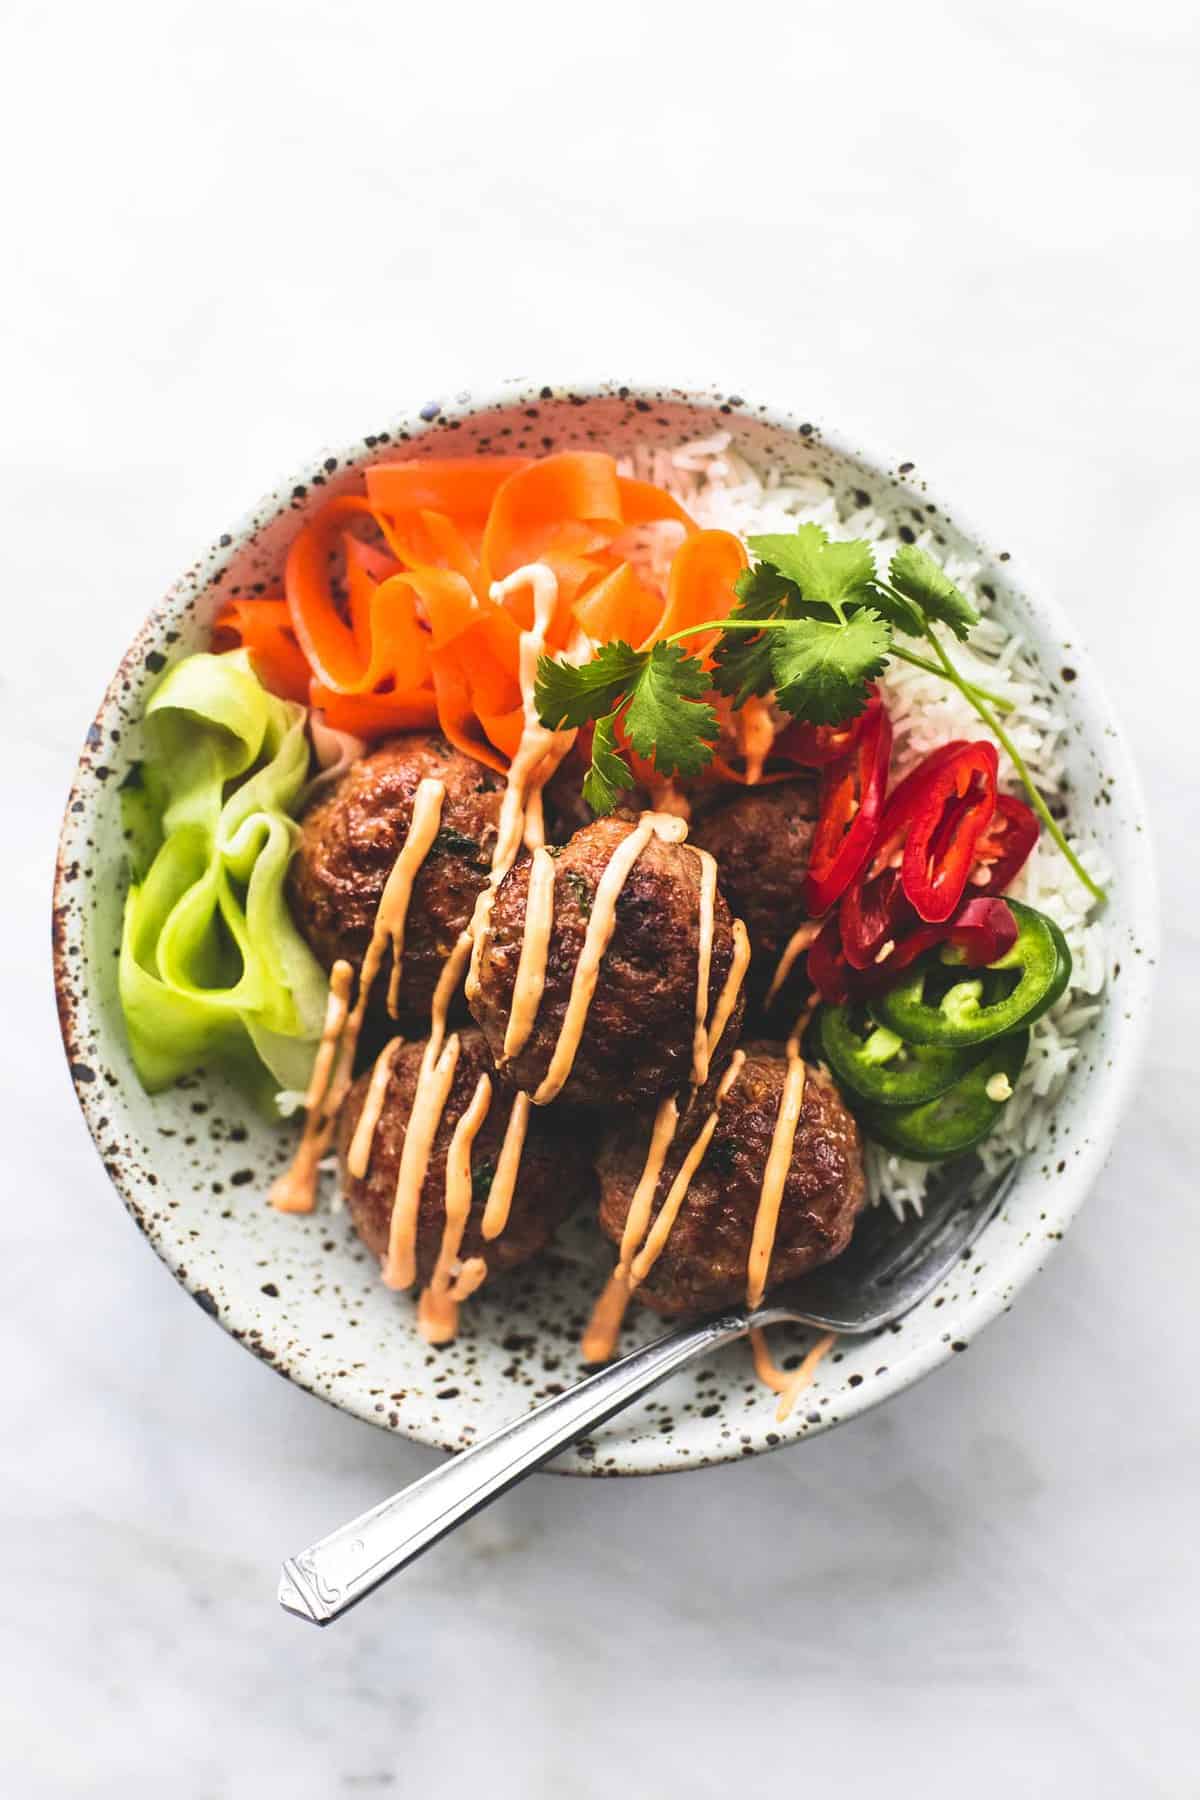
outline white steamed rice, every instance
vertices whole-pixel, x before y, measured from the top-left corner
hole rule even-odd
[[[1106,967],[1103,928],[1089,917],[1095,903],[1046,833],[1010,891],[1051,916],[1065,932],[1075,962],[1070,984],[1052,1011],[1034,1026],[1029,1058],[1001,1121],[979,1152],[990,1169],[1038,1145],[1080,1050],[1080,1037],[1098,1014]],[[842,515],[827,487],[811,478],[773,470],[761,477],[731,446],[730,434],[721,432],[672,450],[639,449],[623,467],[670,490],[702,525],[726,529],[740,536],[792,529],[801,521],[815,520],[834,538],[866,537],[874,543],[881,572],[899,545],[883,517],[870,506]],[[967,646],[954,645],[953,658],[962,673],[1012,702],[1005,724],[1050,805],[1065,797],[1065,767],[1060,749],[1068,724],[1043,684],[1023,639],[988,616],[991,601],[977,588],[978,563],[947,556],[944,567],[983,616]],[[991,735],[960,694],[939,678],[893,660],[881,682],[894,730],[893,768],[901,776],[932,748],[952,738]],[[899,1215],[907,1205],[920,1212],[931,1165],[906,1160],[872,1144],[866,1155],[871,1198],[886,1198]],[[1090,874],[1102,882],[1107,874],[1094,848],[1071,842]],[[1004,750],[1000,751],[1001,782],[1011,792],[1023,791]],[[942,560],[929,532],[916,540]]]

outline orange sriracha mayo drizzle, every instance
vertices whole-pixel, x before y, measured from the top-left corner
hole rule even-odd
[[[472,1150],[474,1141],[487,1117],[492,1099],[492,1083],[486,1072],[479,1077],[471,1101],[455,1125],[447,1153],[443,1232],[434,1271],[419,1300],[418,1325],[427,1342],[438,1344],[451,1341],[456,1334],[458,1305],[453,1292],[456,1271],[460,1268],[459,1256],[472,1203]]]
[[[745,1063],[745,1052],[736,1050],[714,1096],[714,1104],[671,1186],[658,1215],[648,1233],[654,1197],[670,1147],[677,1131],[681,1111],[674,1095],[662,1100],[656,1115],[648,1154],[627,1214],[616,1267],[597,1300],[581,1342],[581,1354],[586,1362],[602,1362],[612,1355],[630,1297],[664,1249],[691,1182],[699,1168],[714,1133],[720,1109],[737,1080]]]
[[[765,1292],[785,1183],[790,1167],[796,1134],[802,1109],[806,1077],[806,1066],[801,1056],[798,1035],[788,1039],[785,1080],[763,1177],[753,1231],[747,1274],[747,1304],[753,1308],[760,1303]]]
[[[349,962],[338,960],[332,970],[321,1039],[315,1057],[305,1098],[306,1118],[301,1142],[289,1167],[274,1182],[270,1190],[270,1203],[278,1210],[289,1213],[305,1213],[313,1210],[319,1166],[331,1139],[338,1109],[333,1103],[337,1080],[336,1069],[342,1058],[342,1040],[349,1009],[349,997],[353,981],[353,968]]]
[[[730,969],[713,1011],[707,1030],[709,1053],[719,1046],[730,1017],[734,1010],[750,964],[751,950],[748,932],[742,919],[734,919],[732,925],[732,955]]]
[[[542,724],[536,711],[535,694],[537,665],[557,603],[558,579],[547,565],[530,563],[491,587],[491,597],[498,602],[524,585],[533,589],[534,618],[531,629],[521,633],[519,644],[519,678],[524,716],[523,730],[510,766],[501,810],[489,881],[478,898],[470,923],[460,940],[458,951],[470,961],[466,982],[466,997],[471,1000],[478,990],[480,960],[497,888],[512,866],[522,845],[533,851],[544,846],[542,790],[573,745],[577,734],[574,730],[555,732]]]
[[[422,1059],[398,1173],[382,1279],[396,1289],[411,1286],[415,1278],[417,1228],[420,1199],[433,1145],[448,1099],[461,1046],[457,1035],[445,1038],[449,1007],[465,973],[468,999],[478,984],[478,960],[496,891],[525,843],[535,850],[542,847],[541,789],[574,743],[575,731],[555,732],[542,725],[537,715],[534,694],[537,664],[558,598],[557,577],[545,564],[529,564],[493,587],[490,595],[497,601],[521,585],[533,588],[534,622],[520,637],[520,681],[525,719],[521,737],[509,768],[487,883],[478,897],[469,924],[460,935],[441,972],[432,1001],[429,1038]],[[501,1156],[509,1195],[506,1202],[503,1185],[492,1212],[493,1235],[498,1235],[507,1217],[523,1144],[525,1112],[513,1109]],[[460,1298],[479,1285],[487,1271],[480,1258],[459,1270],[449,1298]]]
[[[329,1147],[339,1111],[352,1082],[354,1060],[370,995],[389,944],[394,958],[388,993],[388,1010],[395,1017],[407,919],[415,877],[429,852],[439,829],[445,790],[442,782],[427,777],[417,785],[409,829],[380,897],[352,1008],[348,1005],[355,974],[349,962],[337,961],[331,974],[326,1020],[305,1099],[306,1119],[301,1141],[290,1168],[272,1185],[270,1201],[280,1211],[311,1211],[314,1206],[319,1163]]]
[[[786,1046],[788,1065],[756,1218],[747,1277],[747,1304],[753,1308],[761,1302],[765,1289],[787,1171],[790,1164],[803,1103],[806,1069],[801,1053],[801,1042],[817,998],[814,994],[794,1026]],[[772,1359],[764,1330],[755,1327],[750,1334],[755,1370],[760,1380],[780,1396],[776,1414],[777,1423],[788,1417],[800,1392],[809,1384],[820,1361],[836,1341],[836,1334],[826,1334],[811,1349],[795,1372],[789,1373],[778,1367]]]
[[[373,1066],[363,1107],[356,1125],[347,1156],[347,1166],[351,1175],[359,1180],[366,1176],[375,1134],[382,1112],[391,1075],[393,1061],[404,1040],[398,1036],[388,1041],[379,1053]]]
[[[799,926],[792,934],[780,957],[777,967],[764,999],[764,1008],[768,1008],[787,980],[800,956],[807,951],[820,933],[824,921],[810,920]]]
[[[832,1332],[825,1333],[809,1350],[798,1367],[790,1372],[781,1369],[773,1360],[763,1330],[755,1329],[750,1334],[755,1371],[758,1378],[780,1397],[776,1412],[776,1422],[783,1423],[790,1414],[799,1395],[811,1382],[817,1367],[836,1342],[837,1334]]]
[[[572,984],[559,1035],[545,1076],[533,1094],[533,1104],[543,1106],[557,1098],[570,1075],[576,1057],[603,960],[615,928],[617,901],[633,868],[654,836],[668,843],[681,843],[687,836],[687,822],[670,815],[644,812],[634,830],[617,846],[597,884],[584,941],[573,975]]]
[[[631,1264],[647,1230],[654,1196],[666,1157],[677,1130],[680,1115],[678,1103],[673,1094],[661,1101],[657,1110],[647,1156],[625,1220],[617,1264],[597,1300],[581,1341],[581,1354],[586,1362],[603,1362],[612,1355],[631,1292],[629,1276]]]
[[[700,865],[700,891],[699,895],[697,977],[693,1041],[692,1084],[697,1087],[702,1086],[708,1077],[712,1043],[707,1025],[718,870],[715,858],[705,850],[690,846]]]
[[[502,1234],[508,1221],[530,1116],[530,1096],[522,1091],[515,1094],[481,1224],[481,1234],[489,1242]]]
[[[453,1083],[461,1048],[461,1039],[456,1032],[443,1042],[433,1035],[427,1042],[404,1138],[389,1229],[389,1240],[381,1271],[386,1286],[405,1290],[414,1283],[416,1272],[416,1240],[420,1199],[432,1148]]]
[[[543,995],[548,953],[554,914],[555,861],[545,846],[538,846],[533,853],[530,870],[523,939],[503,1046],[501,1065],[520,1053],[532,1032]]]

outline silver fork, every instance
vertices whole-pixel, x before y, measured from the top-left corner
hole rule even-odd
[[[743,1307],[672,1331],[580,1381],[283,1563],[277,1598],[286,1610],[320,1626],[332,1622],[461,1524],[564,1449],[700,1358],[748,1334],[751,1328],[789,1322],[847,1335],[871,1333],[891,1324],[923,1300],[966,1253],[1003,1202],[1017,1169],[1014,1163],[995,1177],[978,1176],[964,1188],[954,1179],[931,1193],[921,1220],[901,1226],[882,1205],[861,1222],[845,1255],[752,1311]]]

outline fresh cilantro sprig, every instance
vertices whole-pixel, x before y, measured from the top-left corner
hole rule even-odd
[[[555,730],[595,721],[592,765],[585,784],[585,797],[596,812],[610,812],[620,791],[633,785],[632,771],[616,748],[615,732],[618,720],[633,750],[665,775],[695,776],[711,760],[718,730],[715,708],[703,698],[710,690],[710,680],[700,661],[687,653],[675,639],[663,639],[642,652],[617,639],[603,646],[589,663],[579,666],[540,657],[535,688],[535,704],[542,722]]]
[[[1084,885],[1099,900],[1106,898],[1066,841],[998,714],[1011,703],[963,677],[951,660],[938,629],[964,642],[980,616],[938,562],[916,545],[903,545],[892,558],[885,578],[879,575],[872,546],[867,540],[831,541],[822,527],[807,521],[793,533],[764,534],[747,539],[756,563],[735,582],[736,603],[727,617],[691,626],[641,651],[622,641],[608,642],[583,666],[540,658],[534,698],[540,719],[553,729],[594,724],[592,756],[583,794],[596,813],[610,812],[621,792],[634,784],[630,765],[618,748],[618,728],[638,756],[652,761],[662,775],[696,775],[712,760],[718,731],[717,713],[704,697],[714,689],[739,709],[753,696],[773,695],[776,704],[801,722],[835,725],[862,712],[873,684],[892,656],[945,680],[958,689],[1006,750],[1040,818]],[[715,634],[710,667],[682,647],[686,638]],[[922,638],[933,652],[932,659],[911,646]]]

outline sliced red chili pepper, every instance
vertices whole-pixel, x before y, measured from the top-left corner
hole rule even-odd
[[[865,709],[853,718],[838,725],[815,725],[801,721],[792,721],[775,739],[771,754],[773,758],[783,758],[803,766],[816,768],[825,767],[848,755],[857,744],[869,720],[883,705],[877,688],[871,687]]]
[[[970,878],[970,885],[993,895],[1004,891],[1028,859],[1039,836],[1038,820],[1032,809],[1015,796],[1000,794],[997,799],[993,818],[975,845],[976,868]]]
[[[881,946],[889,939],[894,940],[920,922],[903,891],[900,867],[886,866],[876,875],[873,861],[848,888],[839,908],[842,942],[849,964],[858,971],[871,968]]]
[[[994,962],[1015,945],[1020,930],[1013,913],[1005,901],[980,897],[967,901],[949,922],[917,925],[891,941],[885,938],[877,942],[875,956],[866,964],[857,964],[849,954],[846,932],[846,902],[826,923],[808,953],[807,975],[823,1000],[839,1005],[850,998],[865,998],[888,989],[898,975],[928,950],[949,941],[962,949],[966,966],[979,967]],[[908,907],[907,918],[916,918]]]
[[[852,753],[826,768],[822,778],[819,811],[804,888],[804,902],[811,916],[823,914],[844,892],[866,862],[876,839],[884,802],[892,738],[891,723],[883,705],[869,713]]]
[[[873,978],[876,974],[883,979],[871,981],[876,991],[928,949],[945,942],[953,943],[963,950],[965,963],[974,967],[983,966],[996,960],[1011,948],[1018,936],[1018,926],[1012,911],[1002,899],[980,898],[967,901],[949,922],[921,925],[896,941],[886,957],[866,974]]]
[[[848,889],[841,903],[842,939],[850,965],[861,970],[870,968],[880,947],[889,937],[894,939],[920,922],[903,891],[901,879],[902,847],[905,836],[931,778],[968,746],[966,740],[953,740],[930,753],[894,788],[887,800],[869,862]]]
[[[996,803],[997,751],[991,743],[982,740],[962,747],[954,757],[945,759],[920,785],[904,844],[902,878],[905,893],[923,920],[936,924],[952,916],[961,899],[975,859],[976,844],[993,817]]]
[[[851,997],[851,985],[854,972],[847,963],[841,940],[838,917],[835,913],[828,919],[807,953],[806,973],[808,979],[823,1001],[835,1005],[843,1003]]]

